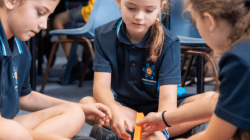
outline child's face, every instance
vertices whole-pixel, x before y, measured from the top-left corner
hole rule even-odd
[[[130,33],[128,34],[139,35],[145,35],[151,25],[153,24],[158,17],[162,4],[161,0],[116,0],[121,11],[123,20],[125,22],[127,30]]]
[[[201,17],[200,14],[191,8],[189,6],[188,11],[189,13],[190,11],[191,17],[195,23],[196,27],[198,30],[201,36],[205,41],[207,44],[216,54],[221,55],[227,51],[227,36],[228,36],[230,31],[230,27],[224,22],[220,20],[215,19],[213,16],[208,13],[204,13],[204,17]]]
[[[53,13],[59,1],[60,0],[25,0],[24,2],[20,4],[19,2],[15,4],[13,9],[9,10],[8,15],[6,21],[11,33],[9,33],[16,36],[21,40],[26,41],[28,40],[41,30],[47,28],[47,24],[48,16],[52,13]]]

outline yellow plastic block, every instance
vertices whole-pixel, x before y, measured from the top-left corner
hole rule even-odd
[[[135,125],[134,137],[133,140],[141,140],[142,131],[142,127],[144,126]],[[144,119],[144,114],[142,113],[137,113],[136,121],[140,121],[140,120]]]

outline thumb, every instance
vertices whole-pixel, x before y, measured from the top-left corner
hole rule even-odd
[[[145,125],[143,124],[147,123],[147,118],[145,118],[141,120],[136,122],[137,125]]]

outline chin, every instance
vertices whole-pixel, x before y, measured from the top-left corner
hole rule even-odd
[[[18,36],[16,37],[22,41],[26,41],[31,40],[29,39],[33,36],[24,35],[21,35],[19,38]]]

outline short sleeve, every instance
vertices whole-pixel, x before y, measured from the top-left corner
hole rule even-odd
[[[165,51],[162,59],[162,63],[159,72],[159,85],[174,84],[180,84],[181,82],[181,73],[180,66],[181,60],[180,43],[179,39],[172,43],[171,47],[168,47],[166,51]]]
[[[106,55],[107,57],[108,53],[107,55],[103,52],[102,47],[99,41],[99,36],[96,30],[95,32],[94,45],[95,49],[94,58],[93,70],[99,72],[107,72],[111,73],[112,72],[110,62],[107,58]]]
[[[239,128],[246,129],[250,129],[250,113],[249,109],[250,105],[250,78],[249,67],[246,66],[244,62],[237,57],[233,55],[229,55],[228,57],[222,59],[220,66],[221,70],[219,76],[219,80],[221,81],[220,88],[220,94],[219,98],[215,112],[216,115],[222,119],[238,127]]]
[[[21,89],[20,96],[25,96],[31,93],[32,90],[30,84],[30,77],[29,72],[30,68],[30,64],[29,63],[29,67],[27,72],[25,78],[23,85]]]

